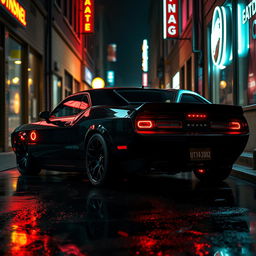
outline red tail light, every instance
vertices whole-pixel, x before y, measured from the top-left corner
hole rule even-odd
[[[231,121],[233,122],[229,122],[229,127],[227,127],[231,130],[240,130],[242,126],[240,122],[238,121]]]
[[[30,139],[32,142],[36,142],[38,138],[37,132],[36,131],[32,131],[30,134]]]
[[[137,127],[140,129],[152,129],[156,126],[155,125],[154,121],[150,120],[138,120],[137,123]]]
[[[187,113],[186,115],[186,119],[191,120],[203,120],[207,119],[207,115],[203,113]]]

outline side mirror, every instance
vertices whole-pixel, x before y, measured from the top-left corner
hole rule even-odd
[[[44,111],[39,113],[39,117],[46,120],[47,121],[49,121],[50,115],[50,111]]]

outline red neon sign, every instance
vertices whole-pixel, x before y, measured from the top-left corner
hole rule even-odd
[[[163,24],[164,32],[163,30],[164,39],[169,38],[177,38],[179,35],[179,4],[178,6],[179,0],[163,0]]]
[[[4,9],[14,17],[15,17],[16,20],[25,27],[26,27],[27,23],[26,18],[26,10],[22,7],[20,3],[15,0],[0,0],[0,5],[3,6]]]
[[[81,33],[93,33],[94,31],[94,0],[82,0],[82,12]]]

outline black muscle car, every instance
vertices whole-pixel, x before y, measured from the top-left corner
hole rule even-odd
[[[63,100],[52,112],[44,111],[39,115],[44,121],[18,126],[12,134],[12,146],[16,154],[18,171],[23,175],[29,175],[38,174],[42,168],[54,170],[78,170],[86,173],[91,183],[98,186],[113,180],[125,172],[154,172],[174,174],[178,172],[193,171],[200,180],[211,181],[218,181],[227,178],[230,173],[233,164],[245,147],[249,136],[248,125],[243,115],[243,111],[240,106],[220,105],[213,104],[198,94],[188,90],[170,90],[131,88],[108,88],[83,91],[72,95]]]

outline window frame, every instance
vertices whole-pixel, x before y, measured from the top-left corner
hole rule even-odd
[[[90,93],[77,93],[79,94],[74,94],[67,97],[56,106],[50,113],[50,118],[56,120],[57,120],[70,117],[75,117],[79,115],[83,112],[87,110],[92,106],[91,101],[89,94]],[[82,110],[78,113],[73,115],[67,115],[60,117],[52,116],[55,110],[56,110],[67,101],[71,98],[79,96],[80,95],[84,96],[82,98],[86,97],[88,101],[88,107],[86,109]]]

